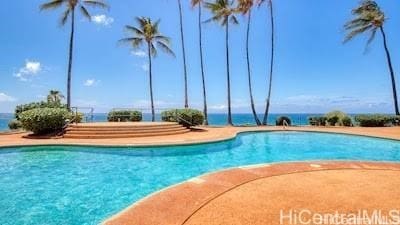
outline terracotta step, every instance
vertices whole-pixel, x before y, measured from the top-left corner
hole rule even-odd
[[[143,131],[144,130],[164,129],[169,129],[182,128],[182,126],[180,125],[165,125],[163,126],[134,126],[128,127],[130,126],[116,127],[111,127],[113,126],[107,127],[91,127],[77,126],[73,127],[71,126],[66,129],[66,131],[106,131],[104,132],[111,131],[120,130],[124,131],[139,130]]]
[[[177,123],[168,123],[160,122],[156,123],[150,122],[113,122],[109,123],[92,123],[72,124],[66,129],[66,133],[64,134],[64,138],[89,139],[96,139],[119,138],[128,138],[141,137],[158,136],[180,134],[189,132],[190,130],[181,125]]]
[[[102,122],[100,123],[86,123],[74,124],[70,124],[69,127],[76,128],[74,127],[81,128],[112,128],[141,127],[155,127],[174,126],[179,125],[180,127],[180,124],[173,122],[123,122]]]
[[[187,129],[183,129],[181,130],[174,131],[160,132],[144,133],[124,134],[87,134],[83,135],[79,134],[68,134],[68,133],[64,135],[64,138],[85,139],[107,139],[126,138],[147,137],[158,136],[173,135],[187,133],[191,131]]]
[[[102,135],[109,134],[132,134],[149,133],[168,132],[172,131],[176,131],[187,130],[185,127],[179,126],[178,127],[170,128],[166,128],[148,129],[127,129],[101,130],[89,130],[73,129],[67,130],[67,134],[77,134],[81,135],[90,134],[88,135],[95,134],[104,134]]]

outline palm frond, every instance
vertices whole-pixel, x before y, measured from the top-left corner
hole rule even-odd
[[[234,16],[234,15],[237,11],[237,9],[233,8],[233,1],[225,0],[215,0],[215,2],[205,2],[205,7],[211,11],[212,17],[209,19],[205,21],[205,23],[213,21],[218,22],[222,25],[224,25],[228,22],[238,22],[236,18],[232,20],[229,20],[229,17]]]
[[[157,41],[156,43],[158,47],[166,53],[172,55],[174,57],[176,57],[175,53],[173,51],[169,46],[168,44],[161,41]]]
[[[249,13],[249,12],[252,8],[254,4],[254,0],[238,0],[238,5],[236,10],[240,13],[242,13],[244,15]]]
[[[169,45],[171,41],[170,38],[162,35],[155,35],[154,38],[156,41],[161,41],[167,44],[168,45]]]
[[[202,23],[217,22],[221,22],[222,25],[223,22],[221,21],[225,18],[224,17],[222,14],[218,14],[216,15],[215,15],[209,19],[206,20]]]
[[[124,38],[119,40],[118,43],[119,44],[126,44],[132,46],[132,48],[137,49],[142,47],[144,43],[145,39],[137,37],[130,37],[128,38]]]
[[[68,19],[71,12],[71,9],[69,8],[68,7],[62,15],[60,19],[60,25],[63,26],[65,25]]]
[[[91,16],[87,9],[82,5],[80,6],[80,10],[84,17],[88,19],[90,21],[92,20]]]
[[[376,35],[377,29],[384,25],[385,20],[385,16],[384,12],[380,10],[380,8],[376,2],[372,0],[363,0],[359,6],[352,10],[352,14],[356,17],[345,24],[344,27],[349,33],[345,36],[344,43],[349,41],[355,37],[364,33],[368,31],[372,31],[369,37],[366,46],[366,50],[374,39]]]
[[[144,28],[146,26],[147,22],[147,18],[143,17],[135,17],[136,22],[138,23],[141,28]]]
[[[41,5],[40,6],[40,10],[45,10],[58,8],[58,7],[62,6],[63,3],[67,1],[64,0],[52,0],[52,1],[45,3]]]
[[[202,5],[201,4],[203,0],[191,0],[191,6],[194,7],[198,5]]]
[[[144,32],[140,29],[136,27],[128,25],[126,25],[125,28],[126,30],[134,33],[137,35],[144,35]]]
[[[230,22],[236,25],[239,24],[238,20],[235,16],[231,16],[230,18]]]
[[[151,43],[150,46],[151,53],[153,57],[156,57],[158,53],[157,50],[156,45],[155,47],[154,43]]]
[[[374,39],[376,35],[378,28],[374,28],[371,32],[371,34],[367,42],[367,45],[370,45]]]
[[[354,29],[349,33],[348,34],[345,39],[344,42],[345,43],[351,40],[355,37],[359,35],[372,28],[373,28],[373,25],[370,24],[370,25],[363,26],[358,28]]]
[[[84,0],[81,2],[85,5],[91,6],[93,7],[97,7],[105,9],[109,9],[108,3],[107,5],[104,1],[98,0]]]

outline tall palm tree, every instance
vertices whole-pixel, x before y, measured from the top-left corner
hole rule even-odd
[[[364,33],[369,32],[370,36],[367,43],[367,46],[373,41],[378,31],[381,33],[385,52],[390,73],[392,84],[392,89],[394,101],[395,111],[396,115],[400,115],[398,103],[395,75],[388,46],[387,41],[386,35],[384,29],[384,24],[386,20],[385,14],[380,8],[376,2],[372,0],[363,0],[360,5],[353,9],[352,13],[355,17],[354,19],[346,23],[344,27],[349,32],[346,37],[344,41],[345,43],[357,36]]]
[[[153,92],[153,88],[152,65],[152,58],[156,56],[158,51],[157,48],[159,48],[166,53],[171,55],[175,57],[174,53],[170,47],[170,38],[162,35],[159,30],[160,19],[153,23],[151,19],[146,17],[137,17],[136,20],[139,26],[135,27],[135,26],[126,25],[125,28],[129,33],[134,35],[120,40],[121,43],[126,43],[130,45],[136,49],[140,48],[144,46],[147,47],[149,68],[149,85],[151,102],[152,120],[154,123],[155,119],[155,114]]]
[[[65,98],[64,95],[62,95],[60,91],[56,90],[50,90],[49,94],[47,95],[47,99],[48,103],[50,103],[54,104],[59,105],[61,104],[61,100]]]
[[[274,67],[275,47],[275,30],[274,15],[273,4],[272,0],[259,0],[259,5],[263,5],[262,4],[267,2],[270,16],[271,30],[271,54],[270,59],[269,80],[269,84],[267,97],[266,102],[266,106],[262,125],[267,125],[268,121],[270,104],[271,97],[272,91],[273,73]]]
[[[180,29],[181,41],[183,60],[184,78],[184,89],[185,93],[184,100],[184,107],[187,108],[189,107],[188,98],[188,88],[187,73],[186,54],[184,38],[183,19],[182,7],[181,0],[178,0],[179,11],[180,25]]]
[[[66,9],[62,14],[60,21],[60,25],[63,26],[65,25],[69,17],[71,17],[71,26],[69,48],[68,70],[67,77],[67,108],[70,109],[71,105],[71,84],[72,74],[73,52],[74,42],[75,20],[75,12],[77,8],[78,8],[84,17],[90,21],[92,17],[86,7],[98,7],[108,9],[108,5],[104,1],[100,0],[51,0],[45,3],[40,6],[40,10],[51,10],[63,7]]]
[[[220,23],[220,25],[225,27],[225,34],[226,56],[227,82],[227,87],[228,109],[228,125],[233,125],[232,117],[231,106],[230,72],[229,46],[229,25],[230,23],[234,24],[238,24],[238,21],[235,15],[236,11],[233,0],[215,0],[215,2],[206,2],[205,7],[209,9],[212,13],[212,17],[205,22],[215,21]]]
[[[242,13],[243,15],[247,15],[248,16],[246,36],[246,55],[247,63],[248,81],[249,93],[251,105],[251,107],[253,115],[255,121],[258,126],[262,124],[261,123],[257,115],[255,107],[253,95],[252,91],[251,72],[250,58],[249,47],[250,31],[251,23],[252,9],[254,2],[253,0],[239,0],[238,11]]]
[[[202,34],[202,10],[203,0],[192,0],[191,5],[192,3],[192,7],[198,7],[198,19],[199,39],[199,45],[200,59],[201,73],[202,79],[203,99],[203,105],[204,121],[204,125],[208,125],[208,116],[207,103],[206,86],[205,77],[204,62],[203,53]]]

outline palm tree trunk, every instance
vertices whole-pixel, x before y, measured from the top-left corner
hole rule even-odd
[[[227,85],[228,109],[228,120],[227,118],[228,125],[233,126],[231,108],[231,96],[230,79],[230,75],[229,50],[229,21],[227,18],[225,27],[226,29],[226,57],[227,75]]]
[[[149,69],[149,85],[150,93],[151,103],[152,121],[153,123],[155,120],[155,113],[154,104],[153,91],[152,74],[152,62],[151,49],[151,45],[148,41],[148,51]]]
[[[71,29],[70,37],[69,50],[68,72],[67,77],[67,107],[70,111],[71,107],[71,86],[72,72],[73,54],[74,39],[75,21],[75,9],[72,9]]]
[[[396,115],[400,115],[400,113],[398,103],[397,93],[395,77],[394,70],[392,64],[390,53],[388,48],[387,43],[386,35],[384,31],[383,26],[381,26],[380,29],[381,33],[383,37],[384,47],[386,54],[388,65],[390,72],[391,79],[392,83],[392,89],[394,101],[395,111]]]
[[[249,39],[250,35],[251,17],[251,10],[250,8],[248,15],[247,33],[246,34],[246,53],[247,63],[248,79],[248,83],[250,99],[253,116],[257,125],[260,126],[261,124],[261,123],[257,115],[255,108],[254,100],[252,92],[251,72],[250,58],[249,53]]]
[[[185,99],[184,107],[187,108],[189,107],[188,100],[188,86],[187,75],[186,56],[185,46],[184,39],[183,20],[182,9],[181,0],[178,0],[179,9],[180,23],[180,29],[181,39],[182,49],[183,59],[184,73]]]
[[[266,107],[264,116],[263,121],[263,125],[267,125],[268,121],[269,112],[271,95],[272,91],[273,74],[274,60],[274,36],[275,31],[274,22],[273,5],[272,0],[269,0],[270,17],[271,25],[271,52],[270,65],[269,84],[268,94],[266,102]]]
[[[203,55],[202,36],[202,21],[201,23],[202,15],[202,6],[200,2],[199,4],[198,16],[199,36],[199,40],[200,56],[201,72],[202,78],[203,98],[203,103],[204,123],[202,124],[207,125],[208,125],[207,99],[206,90],[205,78],[204,65]]]

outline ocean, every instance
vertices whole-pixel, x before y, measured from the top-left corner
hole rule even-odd
[[[268,122],[270,124],[275,124],[276,119],[280,116],[288,116],[292,121],[293,125],[308,125],[308,117],[313,116],[322,115],[320,114],[270,114]],[[233,121],[235,125],[255,125],[254,119],[252,114],[233,114]],[[226,114],[209,114],[209,124],[213,126],[222,126],[227,124],[227,118]],[[14,115],[10,113],[0,113],[0,131],[8,130],[8,122],[14,118]],[[93,122],[103,122],[107,121],[107,113],[94,113],[93,116]],[[144,114],[143,117],[144,121],[150,121],[151,115],[149,114]],[[160,116],[159,113],[156,117],[157,120],[160,121]],[[263,119],[263,115],[258,115],[261,121]]]

